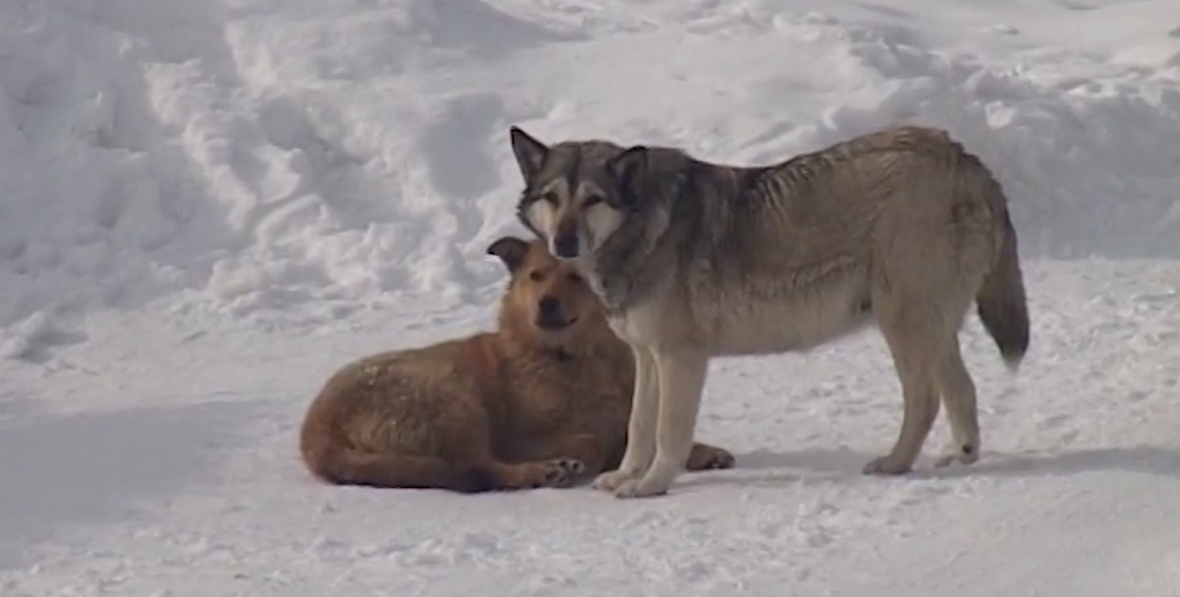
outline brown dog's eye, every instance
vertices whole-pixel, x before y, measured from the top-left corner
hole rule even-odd
[[[582,276],[576,273],[569,273],[568,276],[568,280],[574,283],[582,283],[584,279]]]
[[[541,281],[545,276],[538,270],[534,270],[530,272],[529,277],[532,281]]]
[[[603,200],[601,196],[594,195],[588,197],[584,199],[583,204],[583,209],[599,204]]]

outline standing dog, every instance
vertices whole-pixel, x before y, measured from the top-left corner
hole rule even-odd
[[[982,163],[942,130],[916,127],[889,128],[766,167],[733,167],[704,162],[674,148],[634,146],[626,149],[604,140],[567,141],[548,146],[513,126],[510,140],[526,185],[517,207],[520,220],[548,244],[559,259],[576,265],[603,301],[611,328],[631,346],[638,370],[627,447],[619,469],[599,475],[593,485],[623,498],[666,493],[688,457],[709,359],[714,356],[760,354],[809,349],[874,323],[886,340],[901,384],[905,412],[893,450],[864,466],[867,474],[901,474],[910,470],[937,416],[940,395],[953,432],[953,444],[937,465],[976,462],[980,448],[975,385],[961,358],[957,334],[972,303],[1010,368],[1016,369],[1029,344],[1029,322],[1015,233],[1001,186]]]
[[[408,488],[443,488],[461,492],[567,486],[581,473],[595,474],[618,466],[625,448],[634,372],[630,349],[608,328],[599,301],[572,266],[558,263],[541,243],[504,236],[486,250],[503,262],[512,276],[501,302],[498,330],[421,348],[381,353],[348,364],[332,376],[310,406],[301,432],[301,454],[313,475],[331,483]],[[721,448],[694,444],[688,466],[692,469],[729,468],[734,458]]]

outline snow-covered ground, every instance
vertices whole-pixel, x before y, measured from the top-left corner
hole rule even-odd
[[[1180,3],[1170,0],[241,0],[0,0],[0,596],[504,596],[676,595],[1169,597],[1180,595],[1180,64]],[[1018,376],[1008,374],[974,318],[963,332],[966,357],[979,385],[985,456],[975,467],[931,470],[929,456],[906,478],[864,477],[859,467],[891,444],[901,412],[896,378],[880,337],[870,333],[803,355],[717,360],[708,382],[699,435],[736,452],[737,469],[684,476],[663,499],[620,501],[586,487],[476,496],[322,486],[297,461],[295,430],[312,395],[336,366],[373,350],[421,344],[487,327],[504,274],[482,251],[498,234],[521,231],[512,214],[520,180],[508,147],[507,126],[518,123],[544,140],[587,136],[678,145],[705,159],[750,163],[775,161],[897,120],[944,126],[992,165],[1009,191],[1025,264],[1034,329],[1032,349]],[[937,451],[947,433],[941,420],[927,448]]]

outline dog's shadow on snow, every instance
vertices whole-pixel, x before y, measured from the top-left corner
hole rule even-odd
[[[920,458],[912,472],[899,478],[930,480],[983,476],[990,477],[1044,477],[1096,472],[1131,472],[1180,479],[1180,446],[1138,445],[1074,450],[1048,453],[1014,453],[984,452],[981,460],[970,466],[953,465],[945,468],[934,468],[931,456]],[[783,453],[762,450],[735,455],[736,465],[734,469],[699,476],[689,475],[684,477],[684,485],[726,484],[793,484],[805,479],[843,481],[867,478],[861,471],[864,465],[878,455],[852,450],[808,449],[795,452]]]
[[[924,478],[950,478],[976,476],[1011,477],[1035,477],[1068,475],[1097,472],[1132,472],[1172,478],[1180,480],[1180,446],[1137,445],[1071,450],[1046,453],[984,453],[980,461],[968,467],[954,466],[939,470],[927,468],[915,472],[916,476]]]

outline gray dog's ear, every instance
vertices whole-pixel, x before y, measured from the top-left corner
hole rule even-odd
[[[530,182],[541,166],[549,151],[547,146],[528,134],[521,128],[512,125],[509,130],[512,149],[526,184]]]
[[[633,195],[639,190],[634,187],[648,169],[649,152],[646,146],[638,145],[627,149],[607,162],[606,167],[612,177],[628,202],[635,203]]]
[[[507,236],[498,239],[489,245],[487,249],[487,254],[497,256],[504,264],[509,272],[515,272],[525,260],[529,250],[529,246],[527,242],[519,238],[511,236]]]

